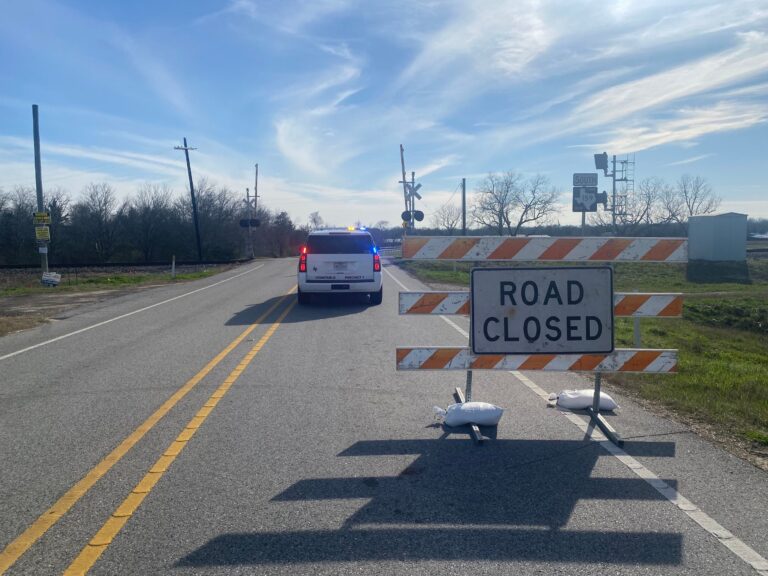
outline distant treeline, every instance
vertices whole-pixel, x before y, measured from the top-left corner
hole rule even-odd
[[[49,262],[54,266],[119,262],[150,263],[197,260],[197,254],[190,193],[174,194],[167,186],[150,183],[144,184],[129,198],[119,202],[114,189],[108,183],[91,183],[84,188],[76,201],[62,188],[47,189],[44,199],[45,208],[51,214]],[[556,223],[558,216],[552,208],[556,196],[540,177],[518,187],[514,172],[486,178],[477,189],[467,217],[469,235],[499,235],[514,231],[522,235],[574,236],[685,236],[689,215],[712,212],[719,202],[700,179],[684,177],[678,187],[667,187],[657,180],[641,183],[634,201],[614,225],[609,212],[601,211],[588,217],[587,226],[562,226]],[[252,250],[247,229],[240,226],[240,220],[248,218],[247,207],[241,195],[201,178],[196,185],[196,192],[203,261],[227,261],[250,257],[282,257],[296,255],[309,230],[325,226],[319,212],[311,212],[306,225],[296,225],[286,212],[260,206],[252,215],[261,225],[252,229]],[[8,191],[0,190],[0,265],[36,264],[39,259],[34,233],[33,214],[37,209],[35,191],[27,187],[17,187]],[[461,235],[461,210],[455,206],[445,205],[434,212],[431,223],[421,222],[408,234],[429,235]],[[404,229],[382,220],[368,227],[380,246],[390,245],[402,237]],[[768,218],[748,220],[748,234],[768,234]]]
[[[60,266],[84,263],[133,262],[169,262],[174,255],[179,261],[194,261],[198,259],[190,195],[174,195],[167,186],[148,183],[142,186],[129,198],[120,203],[114,190],[108,183],[93,183],[86,186],[76,202],[63,188],[47,189],[44,199],[45,208],[51,214],[49,256],[49,263]],[[240,220],[248,217],[247,208],[243,198],[230,190],[201,179],[196,183],[196,195],[203,260],[219,261],[240,259],[251,255],[247,228],[240,227]],[[26,264],[40,262],[34,235],[33,213],[37,211],[35,190],[27,187],[17,187],[9,191],[0,190],[0,264]],[[260,221],[260,226],[252,229],[254,256],[281,257],[296,254],[298,247],[304,240],[307,230],[296,226],[286,212],[273,211],[261,206],[251,215]]]

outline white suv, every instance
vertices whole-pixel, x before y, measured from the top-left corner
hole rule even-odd
[[[362,229],[315,230],[308,235],[306,245],[302,247],[298,267],[298,304],[307,304],[311,293],[369,293],[371,305],[381,304],[383,294],[381,264],[380,256],[370,233]]]

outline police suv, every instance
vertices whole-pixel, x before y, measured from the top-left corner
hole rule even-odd
[[[326,294],[337,293],[366,293],[370,295],[370,304],[377,305],[381,303],[383,294],[381,262],[378,250],[370,233],[363,229],[350,228],[312,231],[308,236],[306,245],[302,247],[299,259],[297,278],[298,288],[298,304],[307,304],[312,293]]]

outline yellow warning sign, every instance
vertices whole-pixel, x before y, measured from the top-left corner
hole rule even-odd
[[[46,212],[34,212],[34,223],[37,225],[49,225],[51,222],[51,218],[50,213]]]
[[[50,236],[50,230],[48,226],[36,226],[35,231],[36,241],[50,241],[51,237]]]

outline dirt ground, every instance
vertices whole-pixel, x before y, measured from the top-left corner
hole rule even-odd
[[[63,268],[61,285],[57,288],[47,288],[43,292],[39,291],[39,271],[27,269],[5,269],[0,272],[0,289],[33,288],[35,292],[8,296],[0,296],[0,337],[44,323],[64,319],[77,307],[102,301],[129,293],[148,289],[173,282],[186,282],[180,279],[170,280],[167,269],[149,266],[105,267]],[[139,283],[104,288],[86,284],[87,281],[101,280],[115,275],[124,276],[134,274],[146,277]],[[178,274],[206,271],[220,272],[229,269],[233,265],[185,265],[176,267]]]
[[[87,304],[96,303],[128,293],[151,288],[158,284],[144,285],[118,289],[78,292],[61,292],[53,289],[47,294],[34,294],[0,297],[0,336],[30,328],[40,324],[67,318],[74,309]]]

